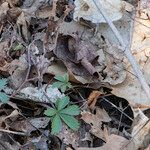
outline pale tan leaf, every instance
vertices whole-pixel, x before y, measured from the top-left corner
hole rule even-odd
[[[150,132],[150,122],[148,117],[144,115],[144,113],[140,110],[139,109],[133,112],[135,112],[135,117],[133,125],[133,129],[131,134],[134,142],[135,144],[136,149],[138,149],[142,147],[143,147],[143,142],[147,141],[145,140],[146,136],[148,136]]]
[[[145,6],[142,7],[142,1],[137,4],[141,7],[139,8],[138,6],[138,10],[136,15],[135,22],[133,29],[134,29],[133,32],[132,44],[131,48],[133,56],[135,57],[141,69],[148,84],[150,84],[150,77],[149,79],[150,73],[150,59],[149,61],[150,53],[150,21],[148,18],[147,14],[149,14],[150,12],[149,8],[145,8],[147,7]],[[150,106],[150,101],[145,93],[141,87],[141,86],[136,76],[135,76],[131,66],[127,61],[127,60],[123,61],[127,64],[126,70],[127,68],[127,76],[125,81],[121,84],[113,87],[113,89],[112,93],[120,97],[122,97],[126,99],[131,103],[132,103]],[[139,12],[140,10],[140,14]]]
[[[92,91],[89,96],[88,99],[87,103],[88,103],[89,108],[92,109],[94,108],[97,101],[97,100],[102,93],[99,91]]]
[[[7,15],[6,14],[9,9],[8,3],[6,2],[4,2],[0,7],[0,19],[3,15]]]
[[[93,1],[91,0],[76,0],[75,3],[75,5],[74,20],[79,20],[80,18],[84,18],[83,19],[92,21],[93,23],[97,23],[106,22],[102,15],[98,12],[98,10],[95,5]],[[96,1],[97,5],[101,5],[106,12],[105,12],[109,17],[112,21],[118,20],[122,17],[123,13],[123,6],[121,2],[121,0],[114,0],[116,1],[110,0],[102,0],[100,1]]]
[[[98,108],[96,110],[96,114],[93,114],[89,112],[85,111],[84,111],[80,114],[82,115],[81,119],[85,121],[87,123],[91,125],[90,133],[91,133],[98,137],[99,138],[103,139],[104,141],[106,140],[104,135],[105,135],[104,131],[101,129],[102,123],[102,121],[107,122],[111,121],[111,120],[105,110]]]
[[[91,148],[79,148],[76,150],[134,150],[134,144],[123,137],[117,135],[111,134],[108,138],[108,142],[102,146],[101,147]]]

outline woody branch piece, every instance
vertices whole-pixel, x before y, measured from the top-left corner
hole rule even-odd
[[[122,47],[125,54],[131,64],[133,69],[137,76],[137,77],[141,84],[144,90],[147,95],[147,96],[149,99],[150,101],[150,88],[147,83],[139,67],[139,66],[136,61],[132,54],[130,48],[129,50],[128,46],[126,46],[125,42],[124,42],[122,37],[115,26],[111,20],[105,13],[105,12],[101,6],[100,4],[99,7],[96,3],[96,0],[93,0],[93,1],[99,12],[104,18],[110,27],[112,31],[116,37]]]

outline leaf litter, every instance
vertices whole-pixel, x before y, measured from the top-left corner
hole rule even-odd
[[[133,69],[126,58],[122,49],[104,17],[95,6],[100,4],[105,11],[108,18],[114,22],[124,41],[131,49],[133,55],[136,59],[148,83],[149,83],[149,22],[149,12],[148,3],[143,0],[135,4],[132,0],[128,1],[122,1],[118,0],[114,1],[110,0],[98,2],[95,5],[93,0],[59,0],[42,0],[38,1],[30,0],[2,0],[0,4],[0,91],[5,97],[1,95],[0,112],[0,138],[3,142],[3,146],[9,149],[46,149],[73,149],[86,150],[107,149],[136,149],[141,148],[146,149],[149,145],[149,119],[144,113],[143,109],[149,110],[149,100],[144,90],[141,89],[141,85],[133,71]],[[57,105],[57,99],[62,99],[61,103],[63,103],[63,97],[66,95],[70,97],[70,103],[62,112],[68,110],[68,116],[65,114],[58,113],[63,121],[61,131],[57,134],[51,134],[54,128],[54,120],[57,120],[57,128],[61,124],[57,117],[47,117],[43,114],[45,110]],[[69,127],[77,127],[68,121],[69,114],[73,113],[78,106],[81,110],[81,114],[78,113],[76,118],[80,123],[79,131],[73,131]],[[4,77],[7,79],[7,85],[2,83]],[[71,115],[70,120],[76,120]],[[135,12],[138,7],[139,11]],[[72,106],[76,108],[69,108]]]

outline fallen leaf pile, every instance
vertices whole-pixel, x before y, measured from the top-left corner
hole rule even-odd
[[[11,150],[41,149],[48,150],[74,150],[118,150],[122,149],[131,150],[138,150],[139,149],[148,150],[150,141],[150,111],[150,102],[137,77],[123,50],[114,34],[111,30],[109,21],[113,23],[122,37],[125,44],[131,51],[143,73],[147,83],[150,84],[149,74],[150,60],[149,61],[150,53],[150,18],[150,5],[148,0],[135,1],[133,0],[98,0],[1,0],[0,3],[0,150],[6,149]],[[58,98],[63,107],[63,110],[56,109]],[[55,110],[53,116],[50,112],[47,118],[44,110],[51,110]],[[62,100],[65,96],[69,97],[65,106]],[[57,134],[54,133],[56,127],[60,127]],[[79,110],[74,116],[75,108]],[[72,122],[67,118],[72,117]],[[61,123],[54,127],[55,123]],[[77,122],[77,129],[74,123]],[[68,113],[66,118],[64,113]],[[76,129],[76,131],[71,130]]]

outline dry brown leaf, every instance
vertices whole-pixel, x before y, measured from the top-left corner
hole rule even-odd
[[[87,42],[80,40],[80,41],[77,45],[77,42],[74,46],[74,41],[72,45],[69,41],[70,38],[70,40],[75,39],[71,36],[62,36],[62,35],[58,37],[57,45],[55,51],[54,49],[54,53],[57,57],[58,58],[63,61],[63,62],[67,68],[69,70],[70,74],[75,74],[73,75],[77,76],[75,75],[80,76],[85,79],[90,81],[91,83],[94,79],[93,78],[91,75],[93,74],[97,77],[98,76],[98,74],[96,70],[92,64],[92,61],[96,58],[96,54],[94,54],[95,50],[95,49],[91,44],[87,44]],[[96,77],[95,81],[96,80],[98,81]],[[82,49],[80,52],[80,48]],[[83,46],[84,48],[84,49],[82,48]],[[68,47],[69,45],[69,49]],[[85,63],[86,62],[88,63]]]
[[[67,145],[72,145],[72,147],[76,149],[79,145],[78,146],[79,136],[77,132],[73,132],[71,129],[70,130],[66,124],[63,124],[61,132],[57,135],[62,141],[63,139],[63,143],[65,143]]]
[[[74,150],[70,147],[67,147],[66,150]]]
[[[3,58],[7,58],[7,51],[9,47],[9,42],[11,41],[8,40],[4,40],[6,41],[0,42],[0,56]]]
[[[145,139],[145,143],[146,142],[145,138],[148,134],[149,136],[150,130],[150,121],[148,117],[144,115],[144,114],[139,108],[138,110],[134,110],[135,115],[135,119],[134,120],[132,133],[131,133],[133,140],[135,144],[136,149],[138,149],[144,146],[143,143]]]
[[[13,118],[18,116],[19,114],[18,110],[13,110],[15,111],[12,111],[10,115],[7,116],[3,119],[6,120],[8,118],[14,117]]]
[[[5,2],[1,4],[0,9],[0,18],[1,20],[3,16],[7,14],[7,12],[9,9],[8,3],[6,2]]]
[[[77,150],[134,150],[135,148],[134,149],[134,144],[128,140],[123,137],[117,135],[111,134],[108,138],[108,140],[106,144],[100,147],[92,148],[77,148]]]
[[[25,0],[23,6],[24,6],[23,9],[24,7],[23,11],[30,16],[34,16],[35,17],[36,12],[40,7],[44,5],[47,0],[39,0],[41,1],[37,0],[39,1],[35,0],[37,1],[33,0]]]
[[[25,14],[23,11],[19,16],[17,20],[17,24],[19,29],[21,33],[19,34],[22,34],[24,39],[28,41],[28,36],[29,36],[27,23],[26,19]]]
[[[96,114],[93,114],[89,112],[85,111],[84,111],[80,114],[82,115],[81,119],[83,120],[87,123],[91,125],[90,133],[91,133],[99,138],[104,139],[102,140],[106,141],[104,132],[101,128],[102,127],[102,123],[103,121],[106,122],[110,122],[111,120],[110,118],[104,109],[97,108],[96,110]]]
[[[23,132],[28,133],[30,134],[31,132],[41,128],[45,128],[48,124],[50,120],[50,118],[48,117],[41,117],[39,118],[35,118],[31,119],[31,118],[26,120],[18,121],[13,122],[10,127],[14,130],[18,131],[22,131]]]
[[[19,150],[19,149],[21,145],[16,142],[12,143],[14,144],[4,141],[4,138],[3,140],[4,137],[0,137],[0,149],[3,150],[7,150],[5,149],[10,150],[15,150],[13,149],[18,150]]]
[[[13,7],[16,5],[17,5],[17,2],[18,4],[20,0],[6,0],[12,8]]]
[[[88,99],[87,103],[88,103],[89,108],[92,109],[94,108],[97,101],[97,100],[102,93],[99,91],[92,91],[89,96]]]
[[[50,6],[47,6],[40,8],[40,11],[39,8],[36,12],[36,16],[39,18],[46,18],[50,17],[51,9],[51,7]]]
[[[150,84],[150,77],[149,79],[150,73],[150,59],[149,61],[150,53],[150,20],[147,18],[150,18],[146,15],[150,13],[149,7],[147,5],[142,6],[142,1],[139,1],[138,8],[137,7],[138,10],[135,19],[134,27],[131,50],[133,55],[136,59],[141,69],[148,84]],[[126,70],[127,68],[127,76],[125,81],[121,84],[114,87],[112,92],[113,94],[126,99],[131,103],[132,103],[150,106],[150,102],[147,96],[141,87],[141,86],[137,78],[134,74],[134,73],[130,64],[125,60],[125,62],[127,65]]]
[[[21,13],[23,11],[21,9],[17,7],[12,7],[14,8],[10,8],[7,12],[7,17],[10,22],[16,22],[17,20],[17,19]]]
[[[107,43],[106,43],[108,47],[107,49],[107,53],[105,57],[106,64],[106,68],[103,71],[105,75],[106,73],[106,76],[104,80],[104,82],[107,82],[111,84],[112,85],[117,85],[123,82],[126,78],[126,72],[124,68],[124,64],[122,63],[124,56],[121,50],[116,46],[111,45],[108,41]]]
[[[24,54],[18,59],[20,60],[14,59],[9,65],[9,69],[8,69],[10,76],[11,74],[10,78],[11,82],[14,87],[14,88],[18,88],[23,82],[25,79],[26,75],[26,71],[28,67],[27,58],[28,57]]]

